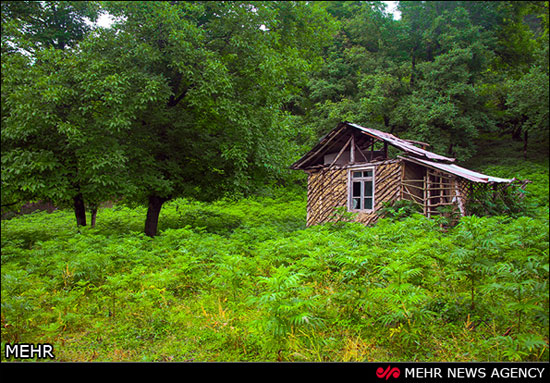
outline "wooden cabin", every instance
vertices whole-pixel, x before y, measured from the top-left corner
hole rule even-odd
[[[438,207],[453,205],[461,215],[466,215],[466,201],[471,191],[478,185],[485,185],[496,188],[503,184],[510,184],[513,180],[489,176],[463,168],[455,164],[455,160],[426,150],[428,144],[416,141],[401,139],[388,133],[347,122],[343,122],[322,138],[316,146],[290,167],[305,171],[308,175],[307,208],[307,226],[319,224],[333,219],[336,208],[345,207],[348,212],[357,213],[356,220],[365,224],[374,223],[378,216],[377,211],[382,208],[383,202],[407,199],[420,205],[425,215],[429,217],[439,213]],[[391,145],[403,153],[395,158],[388,158],[388,148]]]

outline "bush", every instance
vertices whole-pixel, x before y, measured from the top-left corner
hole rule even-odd
[[[396,220],[401,220],[405,218],[409,217],[416,213],[422,213],[422,208],[416,203],[412,201],[403,199],[399,200],[382,202],[382,208],[376,213],[382,218],[387,218],[393,221]]]
[[[305,228],[305,199],[263,197],[207,204],[185,200],[172,201],[162,208],[160,235],[152,239],[141,233],[145,208],[116,207],[99,211],[97,227],[74,228],[72,212],[39,213],[13,218],[2,225],[2,342],[22,341],[54,344],[57,360],[186,361],[264,361],[287,360],[331,361],[350,360],[498,361],[515,360],[548,360],[548,215],[520,216],[462,217],[454,227],[443,229],[438,221],[413,212],[406,203],[388,206],[389,216],[370,228],[355,222],[330,223]]]

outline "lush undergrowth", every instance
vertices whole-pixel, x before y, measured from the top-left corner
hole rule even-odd
[[[368,227],[353,223],[326,224],[305,229],[305,199],[281,196],[210,204],[179,200],[165,204],[161,214],[161,234],[153,239],[141,234],[145,209],[117,206],[99,211],[96,228],[75,229],[73,212],[35,213],[2,222],[2,343],[12,342],[53,343],[57,361],[390,361],[517,361],[548,360],[548,204],[538,209],[539,214],[520,217],[465,217],[455,228],[443,229],[437,221],[416,215],[400,221],[380,220],[376,226]]]
[[[531,142],[528,147],[527,158],[524,157],[522,141],[512,141],[508,135],[499,137],[495,134],[484,134],[478,141],[478,154],[460,165],[475,170],[494,176],[531,181],[526,187],[526,209],[531,211],[531,214],[535,214],[539,207],[548,205],[549,191],[549,146],[548,137]]]

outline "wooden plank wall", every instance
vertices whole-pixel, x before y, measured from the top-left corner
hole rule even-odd
[[[313,225],[329,221],[334,212],[334,207],[347,206],[347,169],[322,169],[322,170],[310,173],[308,177],[307,210],[307,226]]]
[[[325,169],[309,172],[308,184],[307,223],[308,226],[326,222],[332,219],[335,207],[347,207],[348,199],[348,169]],[[400,192],[401,166],[400,161],[396,160],[375,166],[375,212],[382,207],[382,202],[394,200],[399,198]],[[374,212],[372,213],[358,213],[356,220],[367,225],[373,223],[377,220],[378,215]]]
[[[375,212],[372,213],[359,213],[356,220],[366,225],[372,224],[377,221],[378,216],[376,212],[383,207],[382,202],[392,201],[398,199],[400,195],[401,179],[401,166],[400,162],[393,162],[380,165],[375,168],[375,191],[374,195],[375,201]]]

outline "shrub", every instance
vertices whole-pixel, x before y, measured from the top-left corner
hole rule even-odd
[[[96,228],[75,229],[71,212],[39,213],[10,219],[2,229],[2,341],[53,342],[58,360],[175,360],[218,361],[241,360],[428,360],[432,361],[473,360],[548,360],[548,215],[476,217],[462,217],[455,227],[441,228],[441,222],[407,210],[405,206],[391,206],[393,215],[368,228],[356,222],[329,223],[305,228],[305,200],[266,197],[210,203],[178,200],[166,204],[161,217],[164,226],[159,236],[150,238],[141,233],[145,209],[120,206],[100,211]]]
[[[382,208],[376,213],[382,218],[387,218],[393,221],[396,220],[401,220],[411,216],[415,213],[422,213],[422,208],[418,204],[414,202],[409,200],[402,199],[400,200],[382,202]]]

